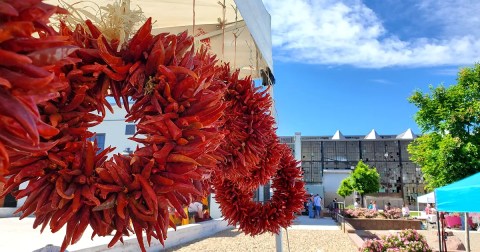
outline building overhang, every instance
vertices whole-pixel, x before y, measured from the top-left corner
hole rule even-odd
[[[196,47],[203,43],[208,45],[212,53],[216,54],[219,60],[230,63],[231,69],[240,69],[241,77],[250,75],[255,79],[270,75],[270,80],[274,79],[272,74],[273,68],[271,30],[271,18],[261,0],[218,0],[123,0],[130,5],[130,9],[140,8],[146,17],[152,17],[153,34],[165,32],[178,33],[187,30],[196,37]],[[115,2],[110,0],[82,1],[74,0],[45,0],[50,4],[62,6],[62,2],[72,5],[76,8],[94,12],[101,6],[106,6]]]

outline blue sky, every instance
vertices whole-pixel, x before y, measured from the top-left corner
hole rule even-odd
[[[262,0],[272,17],[272,32],[274,71],[277,82],[274,89],[278,123],[278,135],[285,136],[300,132],[304,135],[333,135],[337,129],[345,135],[365,135],[374,129],[380,134],[398,134],[410,128],[416,133],[421,133],[413,118],[417,108],[408,102],[407,98],[417,89],[427,91],[430,84],[436,86],[443,84],[447,86],[456,83],[458,69],[480,61],[480,17],[477,12],[480,8],[480,1],[472,0],[338,0]]]

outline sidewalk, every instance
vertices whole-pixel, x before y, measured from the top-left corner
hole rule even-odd
[[[340,230],[340,226],[330,217],[316,218],[310,218],[307,216],[302,216],[298,216],[297,217],[294,221],[294,224],[288,229],[295,230]]]
[[[34,218],[30,217],[20,220],[16,217],[11,218],[0,218],[0,251],[30,252],[42,250],[42,252],[50,252],[57,251],[62,243],[65,232],[65,228],[54,234],[50,233],[48,225],[42,234],[40,234],[40,228],[32,229]],[[165,248],[169,248],[198,239],[206,238],[226,229],[234,229],[230,226],[227,226],[227,222],[221,219],[215,219],[210,221],[182,226],[177,227],[177,231],[169,229]],[[107,245],[113,236],[100,237],[96,236],[93,240],[90,239],[92,232],[91,228],[87,228],[79,242],[66,248],[71,252],[76,251],[86,252],[95,251],[107,251],[111,252],[122,251],[138,251],[138,245],[135,235],[126,238],[123,245],[119,242],[113,247],[108,250]],[[311,219],[306,216],[298,216],[294,223],[288,230],[340,230],[340,227],[330,217],[326,217],[318,219]],[[152,244],[150,247],[146,246],[147,251],[158,251],[164,249],[159,242],[152,238]],[[48,249],[44,249],[47,245],[51,245]]]

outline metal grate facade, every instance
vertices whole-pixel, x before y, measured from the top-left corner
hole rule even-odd
[[[404,198],[405,202],[414,203],[417,196],[425,193],[424,189],[423,178],[420,167],[410,161],[407,149],[408,144],[413,140],[409,139],[398,139],[393,136],[388,135],[386,136],[381,136],[377,139],[363,139],[363,136],[350,136],[343,139],[332,139],[328,137],[301,137],[301,166],[304,173],[304,179],[306,183],[322,183],[323,175],[323,171],[329,169],[354,169],[360,159],[371,167],[375,167],[380,175],[381,179],[381,193],[400,193]],[[294,138],[288,140],[288,144],[294,152]]]

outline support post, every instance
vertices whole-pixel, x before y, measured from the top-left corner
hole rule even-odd
[[[468,214],[466,211],[464,216],[465,218],[464,225],[465,223],[465,235],[466,247],[466,251],[469,252],[470,252],[470,244],[469,231]]]
[[[444,251],[442,249],[442,243],[444,238],[444,234],[442,233],[441,232],[442,229],[440,227],[441,223],[442,223],[440,218],[439,211],[436,211],[437,221],[438,240],[439,242],[439,250],[440,252]],[[428,219],[427,222],[428,224]]]
[[[282,235],[282,229],[280,229],[278,234],[275,235],[276,247],[276,252],[283,252]]]

